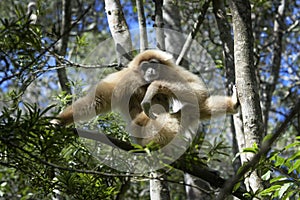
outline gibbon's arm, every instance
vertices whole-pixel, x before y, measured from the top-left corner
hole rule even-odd
[[[124,71],[120,71],[112,74],[108,76],[97,84],[96,88],[92,91],[91,91],[85,96],[80,98],[61,112],[58,116],[59,121],[58,123],[62,125],[67,125],[75,122],[73,121],[87,120],[92,118],[101,113],[105,113],[111,110],[111,99],[113,91],[120,78],[124,76]]]
[[[200,119],[207,119],[216,117],[221,116],[225,114],[234,114],[238,113],[238,108],[240,104],[239,103],[237,95],[236,86],[233,86],[232,90],[233,90],[232,96],[211,96],[204,102],[202,107],[200,107]]]
[[[154,81],[149,86],[143,100],[141,104],[144,111],[147,116],[151,118],[155,118],[155,114],[151,113],[151,101],[153,97],[157,94],[164,94],[170,98],[174,98],[178,100],[183,105],[193,105],[198,104],[199,114],[200,120],[207,119],[218,116],[226,114],[234,114],[238,112],[238,108],[239,104],[236,91],[236,87],[233,88],[233,94],[231,97],[225,96],[208,96],[208,91],[203,89],[205,87],[190,87],[190,84],[176,83],[172,83],[164,81]],[[193,111],[196,112],[197,108]]]
[[[192,88],[186,83],[162,81],[158,80],[153,82],[149,85],[143,100],[141,103],[143,109],[146,115],[153,119],[155,118],[155,114],[153,113],[151,108],[152,104],[152,99],[158,94],[162,94],[165,96],[167,96],[170,103],[175,102],[176,102],[181,105],[181,108],[177,106],[176,111],[174,112],[176,112],[186,105],[196,106],[197,108],[198,103],[198,99]],[[170,105],[171,108],[174,105]]]

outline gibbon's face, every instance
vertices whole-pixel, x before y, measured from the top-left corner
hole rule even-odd
[[[142,72],[144,78],[147,83],[149,83],[159,78],[160,72],[160,68],[162,64],[157,60],[156,59],[152,59],[148,61],[143,61],[140,65]]]

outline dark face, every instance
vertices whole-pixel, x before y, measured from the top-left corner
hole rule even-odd
[[[151,59],[150,61],[143,61],[140,65],[142,72],[142,74],[146,82],[149,83],[159,78],[160,72],[160,65],[161,65],[159,61],[155,59]]]

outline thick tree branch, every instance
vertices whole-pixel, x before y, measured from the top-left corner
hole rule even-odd
[[[259,94],[259,88],[256,80],[253,55],[253,35],[251,17],[251,8],[249,0],[230,0],[230,7],[232,15],[234,38],[234,53],[235,65],[236,83],[239,100],[241,105],[241,109],[243,118],[243,125],[245,136],[245,146],[250,148],[255,144],[259,145],[262,137],[263,129],[262,117]],[[261,188],[263,188],[260,177],[255,170],[245,181],[248,190],[256,191]],[[251,160],[253,154],[245,154],[247,160]]]
[[[175,168],[183,171],[206,181],[212,186],[218,188],[222,188],[226,180],[222,178],[213,170],[209,168],[199,160],[191,158],[189,155],[183,155],[177,160],[173,163],[171,165]],[[126,151],[130,151],[135,150],[134,152],[137,152],[135,148],[134,146],[127,142],[121,141],[115,138],[105,134],[101,133],[83,130],[74,129],[74,133],[79,135],[81,137],[98,141],[105,144],[109,145],[115,148],[119,148]],[[240,188],[232,194],[235,196],[246,199],[242,195],[246,192],[243,188]],[[143,151],[142,149],[138,152],[142,153]]]
[[[223,57],[225,64],[226,82],[227,90],[227,94],[231,96],[231,87],[235,82],[235,78],[234,55],[234,46],[231,28],[229,23],[226,17],[227,15],[225,7],[223,0],[213,0],[213,10],[216,20],[219,31],[221,42],[222,40],[223,53]],[[230,126],[232,134],[232,146],[233,154],[236,155],[244,148],[245,140],[242,125],[243,123],[241,114],[237,114],[230,117],[231,126]],[[234,162],[233,166],[236,172],[241,165],[241,158],[237,157]]]

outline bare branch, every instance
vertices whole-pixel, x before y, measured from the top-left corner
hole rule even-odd
[[[63,0],[62,3],[62,20],[61,25],[62,23],[61,33],[62,37],[61,38],[58,42],[56,46],[56,50],[58,54],[64,56],[66,53],[68,47],[69,37],[69,32],[71,31],[70,26],[71,28],[71,0]],[[66,70],[65,68],[61,68],[57,70],[58,77],[60,85],[63,91],[67,92],[67,94],[71,94],[71,90],[69,82],[67,76]]]
[[[180,54],[177,59],[176,62],[177,65],[180,65],[183,59],[186,55],[190,48],[194,38],[199,30],[200,26],[201,25],[203,21],[208,8],[211,1],[212,0],[206,0],[198,17],[197,20],[194,25],[192,30],[189,34],[183,47]]]

